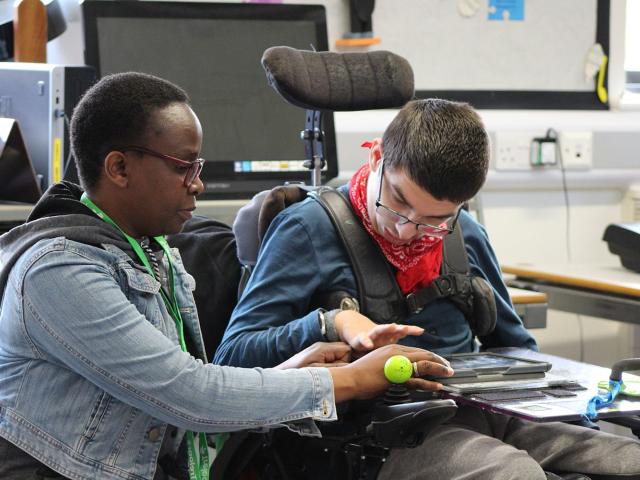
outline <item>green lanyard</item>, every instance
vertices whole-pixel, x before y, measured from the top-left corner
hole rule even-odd
[[[161,287],[160,292],[167,309],[175,322],[182,351],[187,352],[184,336],[183,322],[180,312],[175,292],[174,269],[170,250],[165,238],[161,236],[152,237],[163,249],[169,265],[170,296],[168,296]],[[199,445],[199,460],[196,453],[194,432],[188,431],[186,433],[188,447],[189,475],[190,480],[209,480],[209,460],[206,433],[198,433]],[[127,234],[104,212],[83,193],[80,201],[94,212],[100,218],[107,223],[115,227],[129,243],[152,277],[157,280],[150,263],[141,246],[136,240]]]

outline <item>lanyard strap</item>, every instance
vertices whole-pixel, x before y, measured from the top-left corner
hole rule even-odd
[[[187,351],[184,335],[183,323],[175,292],[174,269],[169,246],[163,236],[152,237],[163,249],[169,265],[169,281],[170,291],[168,297],[161,287],[160,292],[167,309],[175,322],[178,334],[181,350],[185,352]],[[196,452],[194,432],[187,431],[186,435],[188,447],[189,473],[190,480],[209,480],[209,460],[206,435],[202,433],[198,433],[199,447],[199,460]],[[149,261],[138,241],[126,233],[101,209],[83,192],[80,201],[89,208],[102,220],[116,228],[132,247],[137,256],[144,265],[151,276],[157,280]]]
[[[609,387],[606,394],[598,395],[595,396],[590,399],[587,405],[586,416],[589,420],[596,420],[598,417],[597,410],[611,405],[621,390],[623,386],[622,380],[618,381],[613,380],[609,380]]]

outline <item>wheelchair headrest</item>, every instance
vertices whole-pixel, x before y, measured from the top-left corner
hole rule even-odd
[[[293,204],[304,200],[312,187],[297,185],[283,185],[256,194],[248,204],[244,206],[238,211],[232,227],[236,238],[237,256],[243,265],[253,266],[256,262],[261,241],[272,220],[283,210]]]
[[[271,86],[289,103],[307,109],[337,111],[350,111],[401,107],[414,96],[414,80],[412,68],[406,59],[387,51],[375,51],[363,53],[348,53],[318,52],[299,50],[288,47],[280,46],[267,49],[263,54],[262,63]]]

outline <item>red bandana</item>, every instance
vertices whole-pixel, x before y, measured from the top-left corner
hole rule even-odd
[[[388,261],[397,268],[396,279],[403,294],[407,294],[427,286],[439,275],[442,258],[442,239],[425,236],[418,238],[406,245],[397,245],[390,242],[376,232],[372,225],[367,207],[367,198],[366,189],[370,170],[369,165],[365,164],[352,176],[349,187],[349,195],[351,203],[366,229],[379,245]]]

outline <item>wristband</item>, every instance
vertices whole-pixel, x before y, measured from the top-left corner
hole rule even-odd
[[[320,330],[320,332],[324,340],[328,341],[327,335],[326,318],[325,316],[326,310],[325,310],[321,308],[319,309],[318,310],[318,319]]]
[[[342,311],[341,309],[335,309],[330,311],[322,313],[324,319],[326,332],[324,337],[330,342],[337,342],[341,340],[336,328],[335,321],[336,315]]]

